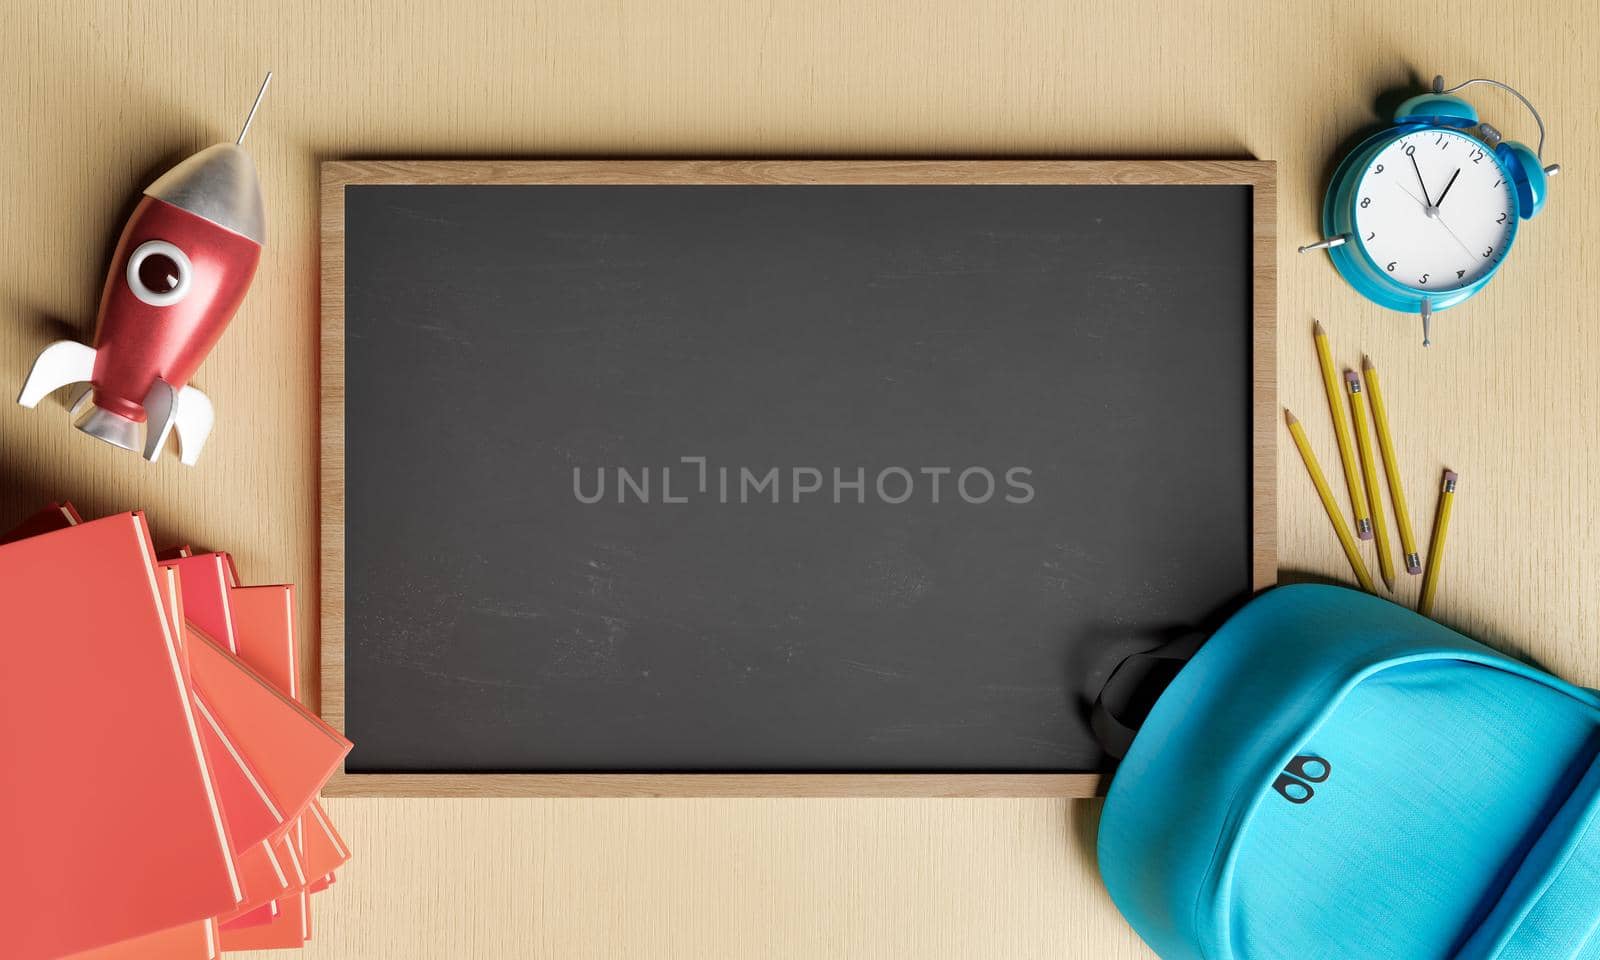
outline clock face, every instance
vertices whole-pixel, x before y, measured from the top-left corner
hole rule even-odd
[[[1491,150],[1482,142],[1458,132],[1433,129],[1413,133],[1393,141],[1369,161],[1355,196],[1356,239],[1376,264],[1396,282],[1419,292],[1453,290],[1472,284],[1492,272],[1504,256],[1515,234],[1517,215],[1513,188]]]

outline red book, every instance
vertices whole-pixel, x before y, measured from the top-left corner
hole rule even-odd
[[[14,678],[0,702],[0,846],[9,861],[0,876],[0,924],[9,958],[46,960],[182,925],[232,910],[242,895],[218,801],[181,671],[179,642],[167,619],[153,551],[142,515],[123,514],[0,546],[0,605],[7,629],[7,675]]]
[[[275,899],[253,909],[237,915],[226,922],[225,927],[231,929],[242,929],[269,923],[279,915],[280,911]]]
[[[202,746],[216,786],[231,850],[236,857],[285,828],[285,818],[275,807],[253,771],[249,769],[239,752],[203,701],[195,694],[193,701]],[[180,672],[186,689],[193,689],[188,651],[182,626],[189,611],[187,604],[192,594],[179,588],[180,576],[174,564],[161,564],[159,571],[168,618],[179,641]],[[241,871],[244,895],[247,899],[254,893],[248,872]]]
[[[264,842],[270,834],[280,833],[285,825],[223,731],[217,725],[197,695],[192,695],[202,742],[217,791],[241,889],[242,901],[265,902],[266,923],[278,918],[277,898],[301,885],[298,865],[292,883],[273,848]],[[184,596],[176,569],[163,563],[158,569],[158,580],[168,624],[174,628],[174,636],[186,641]],[[179,642],[179,668],[185,689],[193,690],[187,643]],[[209,930],[216,941],[217,928],[214,922]]]
[[[238,854],[282,832],[286,825],[285,817],[275,805],[256,775],[248,766],[237,746],[222,728],[202,698],[196,696],[194,702],[200,725],[202,743],[215,778],[224,813],[231,849]]]
[[[275,900],[291,887],[271,848],[259,841],[241,841],[241,830],[252,830],[251,818],[262,818],[256,809],[263,806],[259,791],[221,731],[216,728],[201,702],[194,700],[202,741],[217,789],[244,900],[265,900],[263,923],[272,921],[280,912]],[[207,958],[217,955],[220,939],[215,919],[191,924],[92,951],[110,957],[197,957],[203,943]],[[179,627],[184,621],[183,596],[175,569],[163,564],[157,571],[167,623],[174,628],[174,637],[185,636]],[[192,688],[187,647],[179,644],[179,667],[185,689]],[[281,818],[266,817],[261,839],[281,826]]]
[[[81,518],[71,503],[52,503],[26,519],[18,526],[0,538],[0,544],[8,543],[29,538],[81,523]]]
[[[229,563],[224,554],[209,553],[196,555],[187,555],[162,561],[164,565],[177,570],[182,584],[186,618],[209,637],[231,652],[237,652],[230,598]]]

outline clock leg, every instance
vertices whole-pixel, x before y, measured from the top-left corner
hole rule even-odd
[[[1420,311],[1423,328],[1423,346],[1426,347],[1431,345],[1430,333],[1432,310],[1431,300],[1425,298],[1422,302]]]
[[[1298,247],[1297,252],[1302,254],[1309,251],[1329,249],[1341,246],[1348,242],[1348,237],[1342,235],[1319,241],[1315,243]]]

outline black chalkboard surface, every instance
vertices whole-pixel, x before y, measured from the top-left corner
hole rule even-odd
[[[1254,348],[1264,327],[1257,268],[1260,174],[1178,185],[1008,182],[783,183],[663,182],[395,182],[392,167],[367,182],[343,164],[342,199],[342,370],[342,540],[324,546],[337,554],[335,712],[353,742],[346,780],[381,774],[1055,774],[1096,769],[1101,762],[1084,710],[1113,652],[1171,625],[1198,622],[1262,584],[1254,499],[1260,381]]]

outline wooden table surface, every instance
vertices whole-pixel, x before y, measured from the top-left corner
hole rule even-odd
[[[184,469],[171,454],[155,466],[70,430],[58,397],[32,412],[0,402],[0,526],[53,498],[72,498],[87,514],[146,508],[160,539],[232,549],[247,580],[303,584],[301,625],[313,650],[316,540],[317,163],[325,158],[623,156],[1249,157],[1280,161],[1280,397],[1304,419],[1324,465],[1337,477],[1336,455],[1309,335],[1313,316],[1327,323],[1339,361],[1354,364],[1365,350],[1381,368],[1418,530],[1428,529],[1441,468],[1462,474],[1437,614],[1444,621],[1588,685],[1600,684],[1600,529],[1589,513],[1600,497],[1600,328],[1587,290],[1600,249],[1600,101],[1594,91],[1600,9],[1582,0],[1512,6],[1497,2],[1083,3],[946,0],[643,0],[149,3],[4,4],[0,169],[0,385],[17,390],[35,352],[56,337],[88,338],[111,244],[140,190],[172,161],[234,133],[266,67],[278,74],[248,142],[264,178],[270,236],[260,275],[240,315],[195,379],[215,401],[220,423],[198,467]],[[358,855],[316,907],[311,958],[1149,957],[1100,890],[1092,859],[1096,804],[1040,800],[341,800],[327,803]],[[1339,145],[1377,117],[1378,99],[1438,73],[1505,78],[1527,92],[1549,120],[1548,158],[1565,164],[1548,203],[1487,292],[1437,318],[1435,347],[1422,350],[1416,323],[1377,310],[1342,286],[1323,255],[1296,256],[1294,246],[1315,239],[1320,196]],[[1290,443],[1280,444],[1281,552],[1286,576],[1348,577],[1348,569]],[[1473,92],[1487,119],[1531,143],[1532,124],[1507,95]]]

